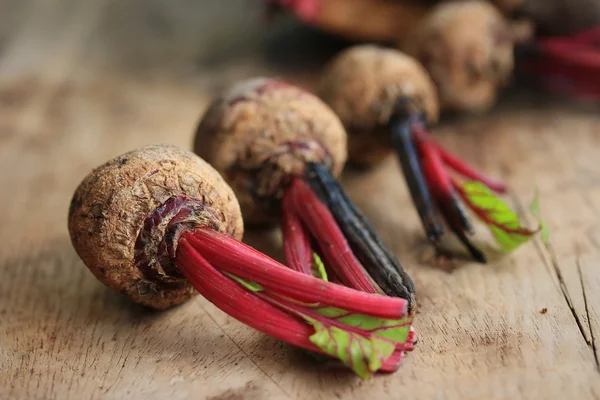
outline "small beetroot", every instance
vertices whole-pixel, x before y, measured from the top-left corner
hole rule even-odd
[[[348,152],[350,160],[353,164],[369,165],[378,163],[393,151],[387,127],[387,123],[394,112],[398,99],[406,98],[423,113],[430,125],[438,121],[439,113],[438,95],[434,84],[424,68],[417,60],[399,51],[374,45],[357,45],[341,52],[326,66],[320,80],[317,92],[324,101],[329,104],[340,118],[349,136],[348,143]]]
[[[126,295],[136,302],[157,309],[165,309],[189,299],[195,292],[190,284],[179,274],[168,273],[174,269],[166,254],[163,241],[167,231],[166,223],[174,216],[175,203],[169,199],[183,198],[200,199],[203,207],[197,209],[194,223],[200,226],[208,225],[217,231],[238,239],[243,236],[243,224],[239,206],[232,191],[211,166],[193,154],[172,146],[149,146],[116,158],[95,169],[78,187],[73,197],[69,213],[69,229],[74,247],[81,258],[98,279],[111,288]],[[148,220],[148,216],[155,216],[156,222]]]
[[[490,3],[480,1],[442,3],[433,8],[411,35],[400,38],[401,48],[422,62],[437,86],[442,109],[478,112],[487,110],[495,104],[498,90],[508,84],[514,65],[513,49],[514,45],[511,27],[505,19]]]
[[[544,88],[565,92],[581,97],[600,98],[600,82],[597,78],[600,68],[600,29],[596,27],[563,36],[533,36],[533,30],[526,24],[508,22],[491,4],[481,1],[467,1],[441,3],[433,8],[414,33],[400,40],[401,47],[421,61],[437,85],[442,109],[476,112],[489,110],[495,103],[500,90],[509,83],[515,69],[520,74],[530,73],[529,80],[539,80]]]
[[[405,351],[413,349],[414,336],[410,328],[409,303],[402,299],[366,293],[328,282],[324,272],[304,273],[291,270],[239,241],[242,235],[242,220],[239,207],[232,191],[215,170],[194,154],[171,146],[149,146],[120,156],[95,169],[76,189],[69,212],[69,229],[74,247],[84,262],[97,278],[113,289],[126,295],[136,302],[157,309],[164,309],[185,301],[197,291],[222,310],[245,324],[293,345],[339,359],[364,379],[378,371],[393,371],[397,369]]]
[[[340,173],[346,159],[346,134],[340,121],[330,108],[315,96],[291,84],[272,79],[256,78],[234,84],[214,101],[202,119],[197,130],[195,146],[196,152],[217,168],[232,186],[241,202],[243,212],[254,223],[269,223],[277,220],[281,221],[288,266],[299,271],[309,271],[312,253],[316,253],[323,257],[328,274],[350,287],[373,293],[384,293],[409,300],[411,313],[416,309],[414,285],[396,258],[387,248],[336,181],[335,176]]]
[[[438,216],[438,209],[451,229],[465,245],[476,260],[485,262],[485,257],[468,239],[467,234],[472,233],[471,227],[446,168],[451,168],[466,178],[481,182],[495,191],[502,192],[506,189],[505,185],[481,174],[436,144],[427,132],[427,127],[436,122],[438,115],[436,90],[424,69],[416,60],[398,51],[371,45],[362,45],[344,51],[333,60],[324,71],[318,93],[340,116],[349,133],[350,160],[362,164],[373,164],[381,160],[386,154],[395,149],[414,203],[428,238],[437,248],[444,229]]]

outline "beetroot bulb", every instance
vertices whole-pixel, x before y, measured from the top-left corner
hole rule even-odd
[[[288,267],[309,274],[311,270],[311,262],[315,254],[323,258],[328,275],[347,286],[368,292],[400,297],[409,301],[411,314],[416,308],[414,285],[396,258],[377,235],[369,222],[364,218],[336,180],[346,160],[346,134],[342,125],[332,110],[314,95],[283,81],[264,78],[255,78],[236,83],[215,99],[199,123],[194,146],[197,153],[211,163],[231,185],[240,201],[242,210],[248,221],[255,225],[280,224],[283,235],[283,245]]]
[[[403,299],[367,293],[327,281],[325,272],[310,274],[295,271],[242,243],[243,226],[240,208],[234,193],[215,169],[193,153],[171,146],[158,145],[144,147],[119,156],[95,169],[84,179],[75,192],[69,211],[69,230],[74,248],[85,264],[101,282],[137,303],[159,310],[171,307],[187,300],[198,292],[218,308],[247,325],[292,345],[339,360],[364,379],[378,371],[391,372],[398,368],[405,351],[413,349],[414,337],[410,327],[409,302]]]
[[[493,105],[499,88],[506,84],[513,68],[513,49],[511,40],[496,44],[495,37],[507,37],[509,27],[505,25],[504,17],[491,5],[483,2],[465,7],[451,2],[435,7],[432,2],[416,1],[364,0],[280,0],[279,3],[292,11],[304,22],[346,37],[363,40],[398,44],[401,49],[418,58],[425,65],[439,90],[439,104],[442,109],[475,112],[487,109]],[[493,37],[488,34],[487,30],[494,30]],[[437,8],[443,8],[443,12],[436,12]]]
[[[503,193],[507,185],[483,175],[440,146],[428,132],[429,127],[437,122],[439,110],[437,92],[434,84],[421,64],[413,58],[397,50],[371,45],[359,45],[341,52],[327,65],[320,80],[318,94],[338,114],[348,133],[350,162],[368,167],[377,164],[393,151],[397,154],[410,193],[428,239],[440,250],[440,241],[445,229],[439,215],[465,246],[476,261],[486,262],[484,254],[472,244],[469,237],[474,231],[459,198],[461,192],[457,181],[446,170],[452,169],[464,178],[478,182],[494,192]]]
[[[514,59],[513,54],[514,44],[510,26],[503,16],[491,4],[481,1],[467,1],[465,2],[445,2],[435,6],[419,24],[418,28],[409,35],[400,39],[400,47],[421,62],[430,74],[438,89],[440,105],[443,109],[456,111],[479,112],[487,110],[494,105],[499,90],[508,84],[514,68]]]
[[[511,83],[516,72],[523,81],[537,83],[541,88],[564,93],[581,98],[600,98],[600,80],[596,79],[600,71],[600,2],[593,0],[498,0],[490,2],[479,0],[449,1],[333,0],[278,0],[274,2],[290,10],[306,23],[352,39],[395,44],[401,49],[419,60],[425,67],[438,88],[440,108],[444,111],[475,113],[485,112],[494,106],[502,89]],[[519,17],[510,21],[507,15]]]
[[[600,68],[600,29],[594,28],[568,36],[558,37],[533,36],[533,32],[522,29],[524,25],[510,22],[490,3],[475,0],[460,2],[446,2],[436,5],[422,21],[416,30],[400,40],[400,47],[420,61],[430,74],[438,89],[441,108],[445,110],[480,112],[489,110],[496,102],[500,90],[510,82],[515,71],[541,83],[544,88],[565,92],[580,97],[600,98],[600,82],[597,78]]]

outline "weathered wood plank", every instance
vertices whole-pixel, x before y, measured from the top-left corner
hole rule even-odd
[[[243,17],[260,15],[250,2],[240,1],[223,6],[194,1],[35,1],[3,3],[21,22],[0,30],[0,216],[0,377],[0,398],[182,398],[242,399],[291,398],[439,398],[458,399],[600,398],[600,382],[596,356],[600,334],[598,309],[600,236],[598,204],[600,200],[600,118],[596,112],[566,105],[511,98],[493,114],[447,122],[435,132],[443,144],[485,170],[507,179],[515,191],[511,203],[524,209],[538,187],[543,214],[553,232],[549,246],[530,244],[485,266],[460,261],[452,268],[433,261],[394,158],[369,171],[348,170],[343,179],[346,188],[417,282],[420,308],[415,323],[421,343],[397,373],[362,383],[349,373],[320,366],[303,353],[257,333],[230,318],[201,297],[165,313],[145,311],[106,289],[93,278],[71,248],[66,227],[67,207],[75,186],[95,166],[120,153],[145,144],[163,142],[189,147],[196,121],[214,92],[233,80],[253,75],[287,71],[284,64],[273,64],[262,39],[275,40]],[[280,254],[277,232],[249,232],[245,240],[270,254]],[[210,39],[210,23],[218,18],[233,20],[233,31],[220,25],[216,41]],[[309,85],[314,74],[295,68],[288,75]]]

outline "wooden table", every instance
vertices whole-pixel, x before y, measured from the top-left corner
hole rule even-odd
[[[362,382],[349,373],[323,368],[298,351],[243,326],[200,297],[168,312],[151,312],[128,302],[96,281],[73,251],[66,228],[67,207],[76,184],[94,167],[119,154],[145,144],[163,142],[189,147],[195,123],[212,95],[233,80],[260,74],[281,74],[309,84],[312,65],[318,65],[337,44],[319,36],[320,47],[311,40],[315,33],[293,33],[287,23],[277,23],[270,32],[260,22],[258,9],[248,1],[155,0],[5,0],[0,3],[0,319],[0,399],[187,399],[330,399],[502,399],[599,398],[600,294],[600,118],[597,108],[574,106],[536,98],[510,97],[492,114],[447,122],[435,132],[444,144],[487,172],[506,178],[514,190],[509,203],[523,211],[538,187],[544,216],[553,234],[547,246],[537,241],[484,266],[468,262],[442,267],[432,260],[394,158],[369,171],[349,171],[343,179],[347,189],[417,282],[420,307],[415,323],[421,342],[397,373]],[[272,255],[281,256],[276,232],[249,232],[245,240]]]

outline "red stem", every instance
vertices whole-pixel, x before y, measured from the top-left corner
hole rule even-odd
[[[543,83],[554,89],[571,92],[584,97],[596,98],[600,97],[600,86],[598,77],[600,73],[600,25],[572,36],[539,38],[536,46],[542,51],[543,55],[540,59],[531,63],[531,67],[544,78]]]
[[[405,350],[408,351],[412,351],[416,342],[417,338],[416,339],[416,334],[415,330],[413,326],[411,326],[409,334],[407,340],[407,346]]]
[[[398,350],[396,350],[384,363],[380,369],[381,372],[387,372],[389,373],[397,371],[404,357],[404,351]]]
[[[397,350],[387,359],[379,371],[383,372],[393,372],[397,370],[403,359],[405,352],[413,351],[416,343],[416,334],[414,329],[411,325],[410,331],[408,335],[406,343],[404,345],[404,350]]]
[[[414,139],[420,152],[423,165],[427,165],[429,179],[430,183],[436,183],[431,186],[431,190],[437,192],[445,200],[450,200],[451,186],[451,180],[444,167],[441,156],[438,151],[438,148],[434,144],[423,131],[418,130],[414,130]]]
[[[287,190],[282,198],[282,217],[281,228],[283,236],[283,247],[287,266],[294,270],[308,275],[312,275],[311,269],[313,253],[310,243],[310,239],[305,229],[300,220],[293,210],[292,200]]]
[[[194,247],[185,237],[178,241],[177,260],[177,267],[200,294],[220,309],[241,322],[269,335],[291,344],[314,352],[323,353],[320,349],[309,341],[308,337],[314,333],[313,327],[287,314],[276,307],[262,300],[216,270]]]
[[[283,309],[293,313],[301,317],[303,315],[313,319],[323,324],[326,329],[332,326],[365,338],[369,338],[373,333],[359,328],[350,326],[340,323],[334,319],[328,318],[313,312],[309,309],[297,305],[270,293],[262,292],[257,294],[258,297],[265,300]],[[392,372],[397,370],[402,360],[402,355],[404,351],[412,351],[414,343],[414,333],[411,327],[405,342],[403,343],[393,341],[379,335],[380,340],[386,341],[394,345],[395,349],[391,356],[383,361],[383,365],[381,369],[385,372]],[[410,326],[411,321],[406,321],[403,326]]]
[[[370,277],[360,262],[355,256],[337,222],[332,214],[309,186],[300,178],[294,178],[286,190],[285,196],[289,198],[295,212],[302,220],[319,245],[322,254],[326,262],[327,267],[332,269],[334,275],[340,279],[344,285],[359,290],[369,293],[382,293],[377,285]]]
[[[540,61],[531,64],[532,68],[537,72],[543,85],[552,91],[574,94],[581,98],[585,98],[596,99],[600,98],[600,84],[595,73],[589,73],[589,71],[581,71],[580,68],[566,65],[558,61],[551,63],[546,63]]]
[[[293,210],[291,191],[286,190],[282,200],[282,221],[283,245],[287,263],[290,268],[299,272],[311,275],[312,251],[308,234],[298,217]],[[413,351],[416,339],[416,335],[412,327],[406,342],[397,348],[393,355],[385,361],[384,365],[381,370],[384,372],[393,372],[397,370],[403,358],[404,351]],[[336,275],[331,271],[328,271],[330,279]]]
[[[442,160],[446,165],[465,177],[482,183],[496,193],[505,193],[507,190],[507,185],[500,181],[485,175],[481,173],[445,149],[435,141],[431,140]],[[420,135],[429,136],[425,132]]]
[[[432,141],[418,131],[415,132],[415,140],[421,153],[423,169],[427,180],[430,185],[432,193],[444,218],[457,237],[469,251],[472,257],[480,263],[487,263],[485,255],[476,247],[471,242],[465,233],[474,234],[473,229],[467,214],[454,190],[450,176],[446,173],[441,157]]]
[[[263,254],[240,242],[223,234],[207,228],[201,228],[192,232],[186,232],[181,236],[188,241],[212,264],[217,268],[235,275],[243,279],[256,282],[269,291],[280,295],[289,297],[301,302],[312,303],[316,302],[343,309],[352,312],[388,319],[400,319],[408,314],[408,303],[405,299],[370,294],[355,290],[294,271]]]
[[[452,186],[452,182],[450,177],[444,168],[442,158],[435,143],[424,130],[420,130],[414,129],[414,138],[422,158],[422,166],[431,190],[438,203],[438,205],[447,219],[449,224],[460,228],[461,231],[473,231],[466,215],[461,214],[456,195]]]
[[[257,297],[265,300],[283,309],[294,313],[300,316],[304,315],[317,321],[364,337],[368,337],[373,333],[359,328],[343,324],[333,319],[325,317],[312,311],[308,308],[300,306],[291,302],[285,300],[285,299],[267,292],[257,293]],[[399,343],[384,337],[380,337],[381,340],[394,344],[398,350],[405,350],[405,343]],[[400,326],[410,326],[410,320],[408,320]]]
[[[293,209],[293,200],[289,194],[289,191],[285,191],[282,201],[282,219],[281,226],[283,237],[283,245],[286,262],[291,269],[304,273],[307,275],[312,275],[313,256],[314,253],[310,241],[310,234],[304,226],[301,220]],[[342,283],[341,281],[331,269],[326,268],[329,282]]]
[[[596,48],[588,46],[584,44],[572,43],[567,40],[548,39],[539,41],[539,47],[545,51],[549,56],[566,63],[595,70],[600,69],[600,51]]]
[[[593,27],[575,34],[568,36],[569,41],[573,43],[584,44],[600,44],[600,25],[598,25]]]
[[[313,352],[328,355],[311,342],[309,338],[314,333],[314,329],[304,321],[291,316],[278,307],[260,299],[256,294],[248,291],[227,277],[222,274],[207,261],[186,237],[182,237],[178,242],[177,257],[177,266],[181,272],[200,294],[221,310],[241,322],[266,334],[290,344]],[[397,370],[402,357],[395,354],[384,361],[381,371],[386,372],[392,372]],[[407,340],[407,344],[411,350],[413,340]],[[351,331],[355,328],[344,326],[343,329]],[[188,231],[185,236],[191,237]],[[261,294],[261,297],[265,295],[273,296],[269,294]],[[321,320],[326,318],[319,316]],[[331,323],[328,319],[327,323]]]

